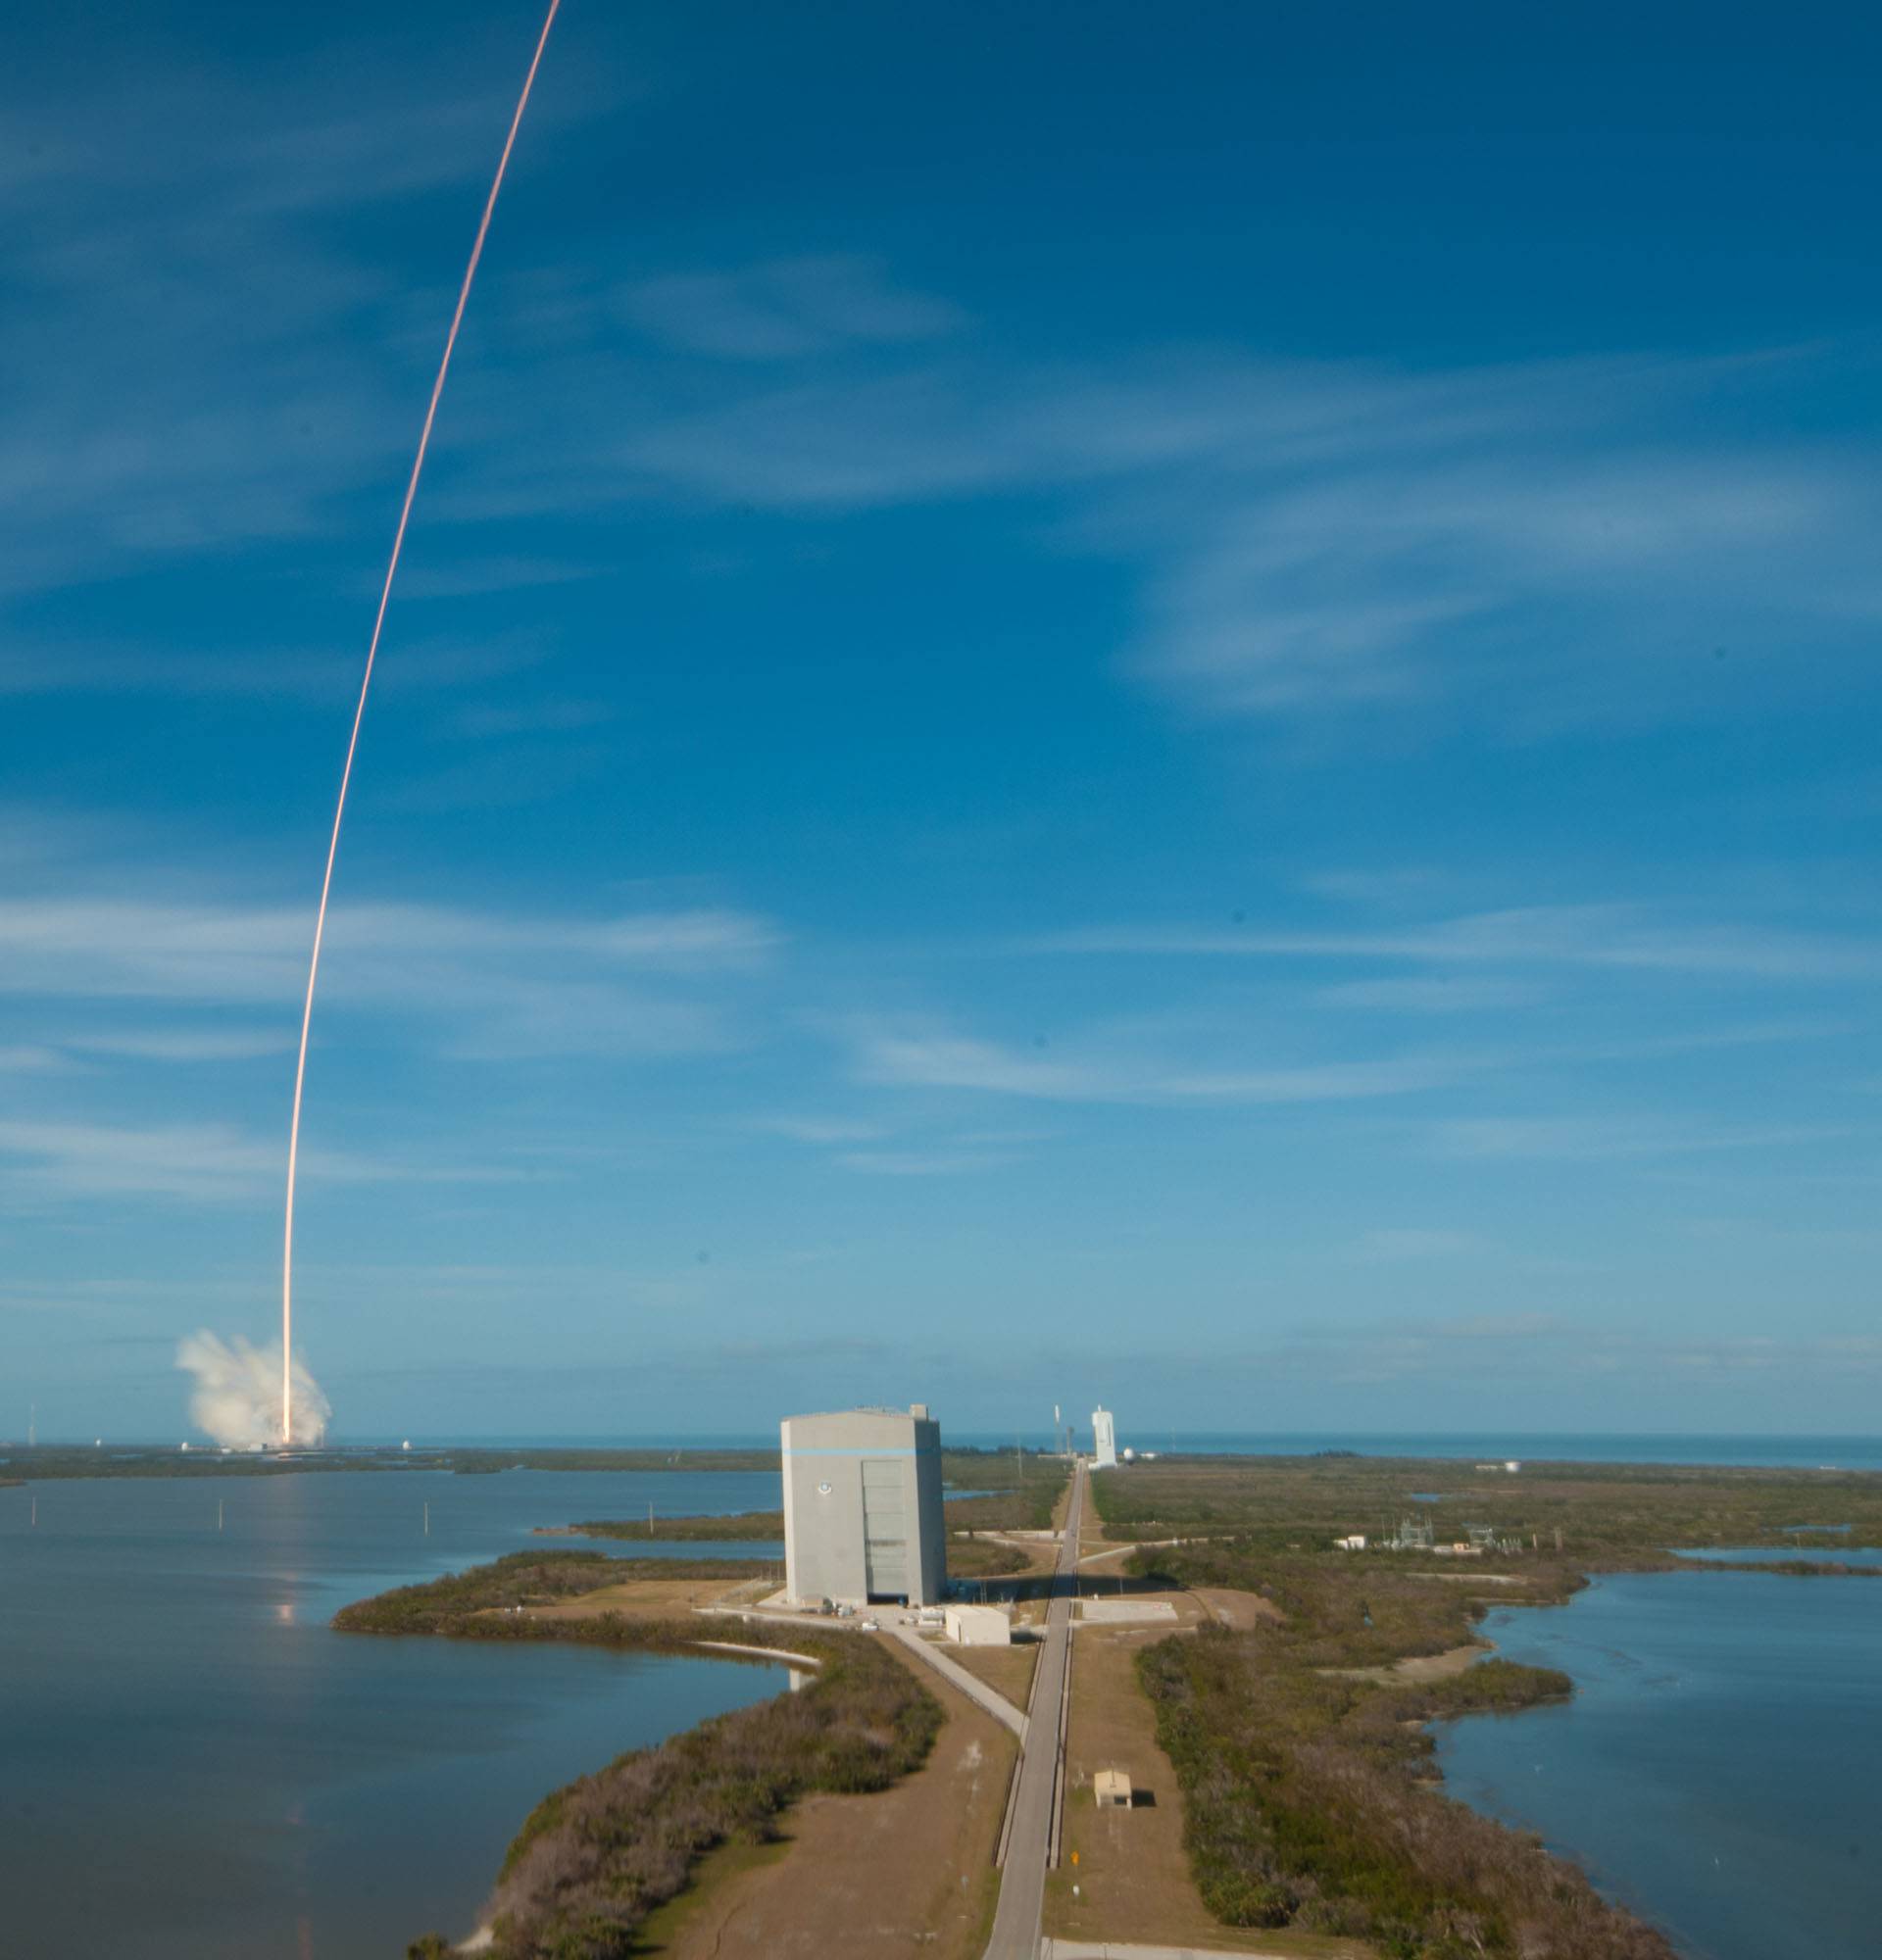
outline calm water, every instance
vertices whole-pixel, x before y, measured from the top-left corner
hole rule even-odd
[[[1574,1702],[1508,1717],[1469,1717],[1439,1732],[1439,1757],[1452,1793],[1513,1824],[1534,1829],[1609,1891],[1662,1928],[1683,1953],[1707,1960],[1874,1960],[1882,1935],[1882,1581],[1691,1572],[1601,1578],[1561,1609],[1493,1611],[1484,1627],[1509,1658],[1565,1669],[1578,1684]]]
[[[204,1481],[83,1481],[0,1490],[0,1951],[40,1960],[358,1960],[398,1955],[420,1931],[470,1932],[511,1836],[543,1793],[619,1752],[778,1690],[783,1672],[713,1661],[339,1637],[326,1624],[343,1602],[529,1544],[530,1526],[592,1517],[738,1511],[777,1505],[775,1475],[513,1473],[488,1478],[417,1471]],[[653,1544],[659,1553],[718,1555],[744,1547]]]
[[[1296,1455],[1340,1448],[1365,1455],[1484,1460],[1717,1464],[1755,1467],[1882,1469],[1882,1436],[1805,1436],[1661,1433],[1511,1433],[1490,1432],[1384,1433],[1365,1431],[1265,1432],[1193,1432],[1156,1424],[1135,1425],[1125,1408],[1117,1416],[1117,1443],[1140,1451]],[[777,1447],[773,1431],[638,1440],[616,1437],[535,1437],[428,1439],[434,1445],[535,1446]],[[1016,1440],[1014,1432],[975,1432],[946,1428],[946,1441],[964,1446],[1011,1448]],[[1022,1439],[1029,1449],[1055,1447],[1050,1431],[1028,1431]],[[1080,1422],[1080,1446],[1089,1447],[1090,1431]]]
[[[1882,1548],[1843,1544],[1834,1540],[1826,1541],[1813,1535],[1808,1539],[1777,1547],[1681,1550],[1678,1556],[1702,1563],[1752,1564],[1773,1562],[1837,1563],[1855,1566],[1882,1566]]]

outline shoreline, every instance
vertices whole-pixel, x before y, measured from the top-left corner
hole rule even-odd
[[[1526,1769],[1541,1777],[1545,1764],[1528,1758],[1551,1753],[1537,1742],[1489,1744],[1490,1762],[1472,1761],[1467,1788],[1456,1761],[1436,1764],[1438,1780],[1452,1800],[1511,1831],[1532,1835],[1555,1860],[1584,1873],[1607,1901],[1683,1942],[1677,1951],[1737,1952],[1746,1960],[1788,1949],[1791,1936],[1808,1940],[1811,1951],[1868,1951],[1868,1947],[1822,1946],[1815,1941],[1838,1938],[1835,1928],[1806,1936],[1790,1920],[1747,1932],[1733,1946],[1735,1920],[1719,1914],[1710,1883],[1695,1889],[1690,1872],[1681,1884],[1678,1858],[1667,1853],[1682,1841],[1687,1806],[1711,1786],[1701,1781],[1690,1745],[1680,1747],[1681,1715],[1676,1697],[1652,1702],[1646,1721],[1673,1740],[1676,1772],[1647,1780],[1646,1791],[1670,1791],[1670,1801],[1659,1808],[1657,1823],[1672,1843],[1659,1846],[1652,1834],[1657,1820],[1650,1795],[1648,1813],[1616,1827],[1610,1818],[1611,1799],[1601,1795],[1613,1767],[1600,1753],[1601,1729],[1580,1731],[1569,1716],[1567,1761],[1548,1765],[1578,1781],[1565,1812],[1494,1799],[1499,1788],[1512,1796],[1532,1787]],[[1680,1656],[1688,1641],[1698,1638],[1709,1668],[1719,1666],[1716,1644],[1703,1634],[1711,1614],[1663,1616],[1663,1602],[1632,1625],[1648,1644],[1639,1650],[1613,1643],[1627,1640],[1628,1593],[1610,1595],[1607,1610],[1621,1616],[1618,1630],[1600,1622],[1581,1629],[1571,1651],[1593,1656],[1574,1677],[1573,1703],[1582,1704],[1595,1686],[1627,1696],[1642,1669],[1653,1687],[1676,1686],[1683,1678]],[[1666,1564],[1591,1567],[1574,1592],[1557,1601],[1489,1600],[1486,1608],[1512,1616],[1521,1607],[1544,1604],[1600,1616],[1604,1580],[1651,1587],[1672,1575],[1717,1571],[1766,1580],[1876,1577],[1878,1566],[1824,1567],[1797,1562],[1702,1561],[1673,1557]],[[1739,1902],[1755,1906],[1779,1889],[1794,1893],[1808,1888],[1766,1871],[1764,1861],[1787,1839],[1758,1826],[1756,1803],[1735,1823],[1728,1817],[1719,1826],[1727,1840],[1759,1845],[1758,1869]],[[1539,1665],[1565,1658],[1547,1628],[1531,1641],[1518,1642],[1514,1617],[1500,1631],[1508,1644],[1523,1646]],[[1754,1752],[1733,1777],[1731,1787],[1760,1791],[1783,1759],[1781,1748],[1768,1765]],[[1441,1731],[1476,1730],[1479,1741],[1494,1736],[1497,1725],[1475,1722],[1480,1711],[1457,1711],[1430,1724],[1435,1741]],[[1739,1701],[1740,1678],[1727,1674],[1738,1728],[1758,1703]],[[1850,1832],[1854,1842],[1867,1827],[1839,1806],[1833,1829]],[[1762,1648],[1755,1646],[1737,1655],[1756,1683],[1763,1666]],[[1809,1679],[1824,1665],[1824,1629],[1817,1624],[1815,1657],[1808,1663]],[[1868,1645],[1862,1645],[1854,1678],[1869,1689]],[[1636,1744],[1644,1739],[1642,1715],[1630,1706],[1627,1728]],[[1564,1787],[1553,1775],[1532,1786],[1539,1790],[1557,1791]],[[1790,1852],[1802,1841],[1809,1852],[1818,1838],[1794,1833]],[[1780,1713],[1786,1730],[1798,1717],[1789,1706]],[[1726,1617],[1736,1627],[1747,1607],[1735,1607]],[[1774,1808],[1789,1819],[1792,1805],[1779,1801]],[[1671,1651],[1656,1651],[1656,1635]],[[1611,1705],[1605,1714],[1609,1724],[1616,1719]],[[1844,1701],[1839,1697],[1836,1714],[1843,1719]]]

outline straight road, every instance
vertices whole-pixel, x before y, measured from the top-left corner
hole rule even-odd
[[[1014,1818],[996,1916],[985,1960],[1036,1960],[1039,1948],[1045,1882],[1053,1814],[1060,1772],[1060,1710],[1068,1659],[1071,1608],[1077,1588],[1077,1562],[1085,1472],[1081,1462],[1075,1463],[1066,1519],[1048,1604],[1045,1644],[1036,1674],[1027,1732],[1014,1803]]]

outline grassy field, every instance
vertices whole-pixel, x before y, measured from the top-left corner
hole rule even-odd
[[[635,1750],[546,1798],[526,1821],[505,1859],[490,1905],[494,1960],[627,1960],[652,1913],[684,1893],[702,1860],[722,1846],[768,1842],[790,1805],[817,1791],[860,1793],[887,1788],[922,1765],[943,1723],[940,1705],[885,1646],[867,1639],[748,1623],[736,1632],[740,1642],[811,1654],[821,1664],[805,1689],[713,1720],[652,1748]],[[407,1587],[342,1610],[334,1625],[352,1633],[581,1643],[636,1651],[696,1651],[704,1631],[698,1619],[558,1611],[610,1579],[622,1586],[619,1563],[594,1552],[522,1553],[422,1586]],[[434,1933],[413,1943],[415,1960],[439,1960],[452,1949]],[[673,1561],[660,1579],[700,1579],[696,1561]]]
[[[1665,1960],[1671,1951],[1657,1933],[1600,1899],[1581,1876],[1525,1838],[1446,1799],[1437,1788],[1427,1723],[1468,1711],[1517,1709],[1573,1692],[1568,1677],[1496,1660],[1461,1665],[1484,1605],[1565,1601],[1593,1570],[1669,1568],[1672,1548],[1743,1545],[1769,1549],[1773,1569],[1796,1570],[1797,1526],[1849,1525],[1847,1535],[1807,1538],[1811,1547],[1882,1544],[1882,1475],[1832,1472],[1528,1463],[1515,1475],[1456,1462],[1344,1458],[1179,1459],[1095,1475],[1091,1489],[1108,1538],[1137,1541],[1127,1566],[1139,1585],[1158,1578],[1250,1609],[1197,1634],[1142,1645],[1136,1671],[1184,1799],[1184,1845],[1198,1892],[1217,1922],[1361,1939],[1398,1960]],[[1467,1559],[1421,1551],[1336,1551],[1333,1540],[1359,1531],[1375,1544],[1407,1517],[1430,1520],[1440,1544],[1488,1527],[1503,1547]],[[1416,1657],[1450,1657],[1420,1671],[1404,1665]]]
[[[1065,1760],[1065,1859],[1049,1879],[1044,1931],[1057,1937],[1198,1949],[1245,1950],[1253,1943],[1244,1928],[1223,1924],[1205,1905],[1192,1877],[1186,1852],[1185,1806],[1176,1774],[1158,1741],[1155,1706],[1140,1690],[1137,1656],[1163,1637],[1138,1631],[1086,1631],[1076,1637]],[[1368,1960],[1373,1949],[1352,1940],[1297,1931],[1267,1931],[1259,1941],[1263,1953],[1332,1960]],[[1096,1809],[1092,1787],[1097,1770],[1121,1767],[1132,1779],[1135,1801],[1130,1809]]]

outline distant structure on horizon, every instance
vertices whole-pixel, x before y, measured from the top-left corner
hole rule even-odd
[[[787,1596],[794,1604],[898,1602],[918,1607],[941,1605],[947,1585],[939,1424],[919,1402],[906,1411],[870,1407],[786,1418],[781,1425]]]
[[[1093,1411],[1092,1420],[1094,1440],[1093,1467],[1099,1469],[1116,1467],[1117,1460],[1113,1413],[1100,1407]]]

